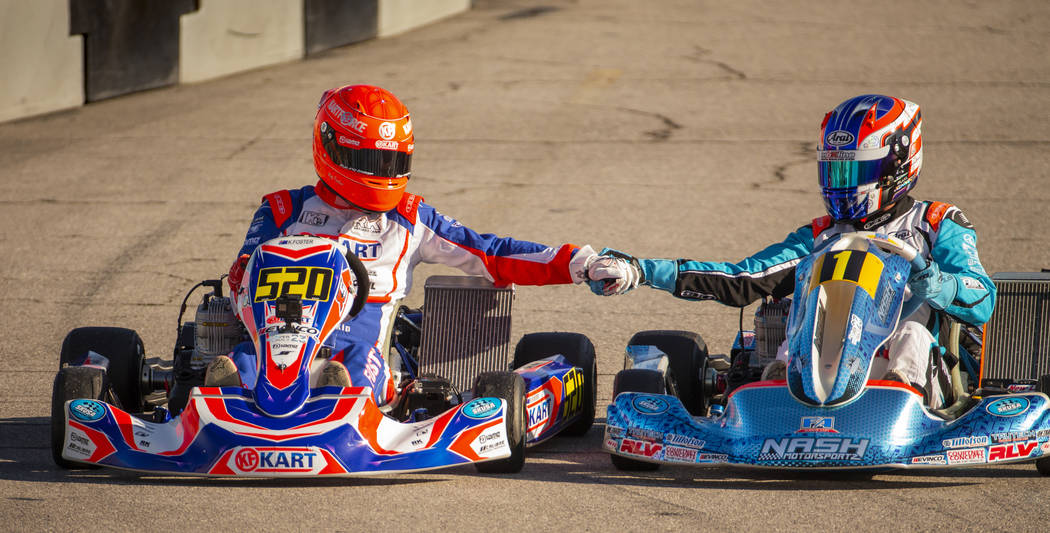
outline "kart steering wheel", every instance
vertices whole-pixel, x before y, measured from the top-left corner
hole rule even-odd
[[[357,289],[349,312],[346,318],[351,318],[357,315],[363,308],[368,299],[370,284],[370,280],[367,269],[362,262],[353,252],[348,249],[345,256],[349,266],[354,275]]]
[[[927,260],[915,248],[901,240],[890,236],[873,232],[858,232],[842,235],[850,243],[856,240],[865,240],[871,244],[887,252],[895,254],[909,261],[913,273],[926,269],[929,265]],[[903,303],[901,313],[902,318],[909,316],[921,306],[925,301],[914,296]]]

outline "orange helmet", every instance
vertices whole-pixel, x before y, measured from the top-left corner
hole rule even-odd
[[[321,99],[313,128],[313,152],[316,171],[321,180],[339,196],[357,207],[371,211],[383,212],[394,208],[402,197],[411,173],[411,155],[415,146],[409,112],[400,100],[387,90],[370,85],[354,85],[326,91]]]

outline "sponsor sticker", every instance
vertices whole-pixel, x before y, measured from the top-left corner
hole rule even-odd
[[[1021,459],[1029,457],[1039,444],[1035,441],[1029,441],[1021,443],[1014,443],[989,447],[988,458],[989,462],[1005,461]]]
[[[942,440],[942,445],[946,448],[955,448],[979,446],[983,446],[989,444],[989,438],[986,436],[968,436],[966,437],[960,437]]]
[[[618,451],[622,453],[650,458],[654,457],[665,447],[661,444],[647,441],[642,441],[626,438],[622,440]]]
[[[1025,431],[1019,431],[1013,432],[992,434],[991,437],[992,441],[999,443],[1003,443],[1019,441],[1032,439],[1039,436],[1037,431],[1033,430],[1027,430]]]
[[[633,405],[635,409],[645,415],[656,415],[661,414],[667,411],[669,407],[668,401],[658,397],[643,396],[634,398]]]
[[[101,419],[105,413],[105,409],[104,405],[97,401],[84,399],[77,399],[70,402],[69,407],[71,415],[76,419],[87,422],[92,422]]]
[[[666,443],[672,445],[689,447],[699,449],[703,449],[706,444],[704,440],[689,436],[671,433],[665,435],[664,439]]]
[[[708,453],[700,453],[697,458],[697,462],[708,463],[728,463],[728,454]]]
[[[628,436],[640,439],[654,441],[661,441],[665,438],[662,432],[641,428],[628,428]]]
[[[855,138],[853,134],[845,130],[837,130],[827,134],[825,138],[826,144],[832,146],[843,146],[854,142]]]
[[[865,455],[869,440],[865,439],[854,440],[850,438],[826,437],[817,438],[809,437],[792,437],[779,439],[766,439],[758,457],[758,461],[793,460],[838,461],[861,461]]]
[[[1035,391],[1038,386],[1034,383],[1012,383],[1007,386],[1007,390],[1013,393],[1017,393]]]
[[[494,400],[490,398],[478,398],[470,401],[462,407],[462,413],[469,418],[476,419],[483,419],[488,418],[496,414],[499,409],[501,404],[498,400]]]
[[[87,435],[81,431],[75,428],[69,428],[68,438],[66,444],[66,455],[72,458],[78,458],[85,459],[92,456],[96,448],[95,444],[91,441]]]
[[[374,143],[376,148],[380,149],[391,150],[397,150],[399,142],[393,141],[386,141],[378,140]]]
[[[472,446],[479,455],[486,456],[498,451],[501,448],[506,447],[507,441],[503,433],[502,426],[497,425],[488,429],[479,435]]]
[[[938,454],[934,455],[929,455],[913,457],[911,460],[911,464],[935,464],[942,465],[947,464],[946,457],[942,454]]]
[[[396,127],[394,123],[390,122],[384,122],[380,124],[378,129],[379,135],[385,140],[391,140],[396,133]]]
[[[242,447],[230,456],[227,466],[240,473],[261,474],[304,473],[315,473],[320,471],[328,464],[318,448],[308,447]]]
[[[686,462],[691,463],[695,462],[698,454],[698,450],[693,448],[687,448],[675,446],[666,446],[664,449],[664,459],[670,461]]]
[[[847,338],[848,342],[853,345],[858,345],[862,337],[863,323],[859,316],[855,314],[851,314],[850,322],[850,329]]]
[[[329,215],[311,211],[304,211],[299,218],[299,222],[309,225],[316,226],[323,226],[328,221]]]
[[[963,464],[982,464],[986,462],[986,452],[985,448],[971,448],[965,449],[948,450],[946,453],[948,464],[952,465]]]
[[[819,152],[819,161],[846,161],[855,160],[857,155],[855,151],[841,150],[823,150]]]
[[[1015,398],[1002,398],[989,403],[986,408],[987,412],[993,415],[1003,417],[1010,417],[1017,416],[1027,411],[1030,405],[1030,401],[1024,397],[1017,397]]]
[[[527,427],[530,432],[544,425],[550,419],[552,400],[548,395],[543,395],[540,400],[531,404],[527,408]]]
[[[839,433],[834,429],[835,417],[811,416],[806,416],[801,418],[800,429],[795,432],[797,433],[814,432],[835,433]]]

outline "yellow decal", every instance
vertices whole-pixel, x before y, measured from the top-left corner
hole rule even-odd
[[[563,418],[568,418],[581,410],[583,399],[583,374],[578,369],[573,368],[563,377],[564,389]]]
[[[260,269],[255,295],[254,302],[273,300],[285,295],[298,295],[302,299],[307,300],[328,301],[330,297],[333,274],[333,269],[321,267],[268,267]]]
[[[867,252],[856,250],[845,250],[832,254],[826,254],[818,258],[813,265],[811,280],[809,290],[813,290],[821,284],[831,281],[847,281],[858,285],[874,299],[880,275],[884,267],[883,262],[875,255]]]

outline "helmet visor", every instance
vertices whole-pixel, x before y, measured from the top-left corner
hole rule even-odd
[[[333,139],[327,139],[323,139],[323,146],[330,159],[337,165],[346,169],[363,174],[379,177],[394,178],[409,177],[411,168],[411,154],[395,150],[360,148],[352,148],[340,145]]]
[[[837,189],[861,186],[877,182],[882,175],[883,159],[858,161],[854,160],[834,161],[818,161],[818,169],[821,188]]]

